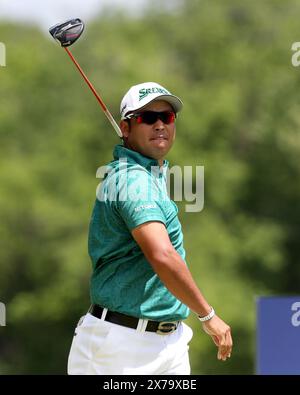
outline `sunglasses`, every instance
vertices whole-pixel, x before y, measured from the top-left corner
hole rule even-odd
[[[165,124],[169,124],[174,123],[176,118],[176,114],[172,111],[154,112],[156,111],[145,111],[140,113],[130,114],[127,119],[135,118],[138,124],[144,123],[148,125],[152,125],[157,122],[158,118],[159,119]]]

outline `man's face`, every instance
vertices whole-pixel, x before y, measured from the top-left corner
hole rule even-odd
[[[129,124],[122,120],[120,126],[123,134],[125,146],[128,148],[138,152],[145,156],[158,160],[161,165],[163,160],[163,159],[170,149],[175,139],[175,123],[165,124],[162,120],[158,119],[154,124],[150,125],[143,123],[138,123],[136,119],[132,117]],[[140,113],[146,111],[154,111],[158,112],[169,111],[173,111],[172,107],[169,103],[162,101],[155,101],[146,106],[141,110],[135,112]]]

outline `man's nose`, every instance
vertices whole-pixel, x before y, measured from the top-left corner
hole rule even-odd
[[[163,130],[165,128],[165,124],[161,121],[163,120],[158,119],[155,123],[154,126],[155,130],[160,131],[158,130]]]

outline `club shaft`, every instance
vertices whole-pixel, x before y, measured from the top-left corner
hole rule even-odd
[[[111,114],[103,101],[96,91],[95,89],[89,80],[76,60],[69,49],[65,46],[64,48],[75,65],[86,82],[90,88],[100,105],[106,116],[119,136],[122,137],[122,133],[118,125]]]

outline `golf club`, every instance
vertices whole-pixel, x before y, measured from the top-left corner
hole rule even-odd
[[[71,19],[63,23],[57,24],[49,29],[49,32],[55,40],[59,42],[64,48],[75,65],[95,96],[108,119],[119,136],[122,137],[122,133],[118,125],[111,114],[107,108],[105,104],[87,77],[74,57],[71,52],[67,47],[72,45],[81,35],[84,29],[84,23],[78,18],[74,19]]]

